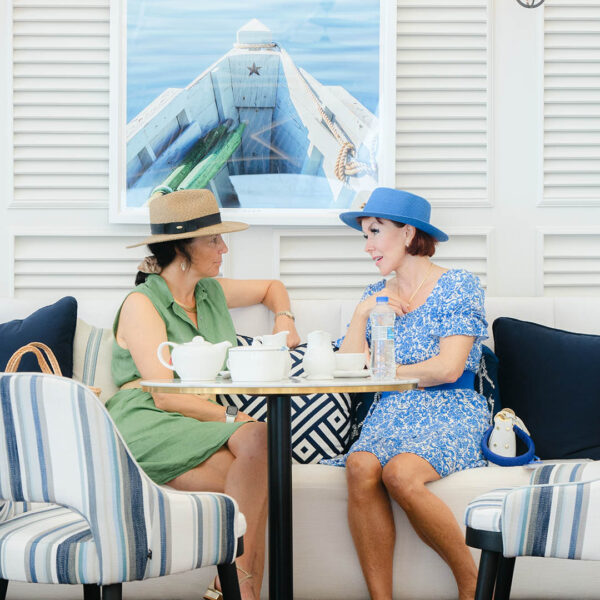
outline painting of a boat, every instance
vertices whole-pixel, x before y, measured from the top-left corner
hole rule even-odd
[[[273,40],[272,31],[255,18],[238,30],[233,48],[183,88],[168,88],[127,124],[127,206],[142,207],[152,196],[180,189],[210,188],[223,208],[346,208],[352,206],[359,191],[373,189],[377,184],[378,119],[342,86],[324,85],[295,63],[290,55]]]

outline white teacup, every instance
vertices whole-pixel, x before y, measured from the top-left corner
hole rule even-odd
[[[365,366],[366,358],[364,353],[346,353],[337,351],[335,354],[335,367],[337,371],[357,371],[362,370]]]
[[[231,376],[232,381],[245,381],[249,382],[262,381],[266,382],[279,381],[287,377],[289,370],[289,351],[284,347],[259,346],[242,346],[230,349],[227,363]]]
[[[289,331],[281,331],[275,334],[267,334],[260,336],[255,336],[252,343],[252,346],[259,346],[257,345],[270,346],[281,347],[286,345],[287,341],[287,336],[289,333]]]

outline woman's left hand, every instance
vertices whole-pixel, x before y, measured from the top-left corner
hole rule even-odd
[[[294,320],[284,315],[280,315],[275,320],[273,331],[274,334],[282,331],[289,331],[287,338],[287,346],[290,348],[294,348],[300,344],[300,337],[296,329]]]

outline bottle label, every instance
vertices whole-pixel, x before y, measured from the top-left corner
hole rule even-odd
[[[372,326],[372,340],[394,340],[393,333],[393,327],[387,326]]]

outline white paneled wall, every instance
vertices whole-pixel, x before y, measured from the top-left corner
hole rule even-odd
[[[87,290],[94,294],[98,289],[118,291],[122,295],[132,287],[134,276],[143,253],[141,249],[124,252],[124,246],[136,242],[131,237],[43,233],[36,235],[14,235],[14,287],[17,294],[33,293],[41,289],[49,289]]]
[[[275,247],[279,252],[277,259],[280,271],[280,277],[294,297],[301,298],[347,297],[359,298],[366,285],[376,277],[372,259],[363,252],[364,241],[356,231],[348,229],[335,229],[328,231],[295,231],[284,230],[277,235]],[[466,268],[477,274],[485,286],[487,279],[487,258],[489,251],[488,230],[455,231],[449,230],[453,244],[440,244],[436,253],[436,262],[445,267]]]
[[[600,288],[600,226],[592,231],[588,229],[571,232],[564,228],[551,231],[540,231],[540,238],[541,252],[543,256],[543,262],[542,285],[544,293],[555,296],[581,296],[598,295]]]
[[[439,264],[469,268],[479,275],[491,295],[600,294],[600,0],[547,0],[541,9],[525,10],[513,0],[382,0],[396,7],[397,46],[386,50],[397,59],[389,85],[396,95],[396,147],[388,158],[395,167],[396,185],[424,195],[432,201],[434,222],[451,234],[451,241],[438,247]],[[0,46],[0,133],[5,141],[5,152],[0,154],[0,294],[52,299],[71,292],[78,297],[101,296],[114,305],[132,284],[135,268],[143,249],[124,250],[147,232],[145,226],[108,223],[110,16],[120,5],[114,0],[4,0],[0,5],[1,37],[11,42]],[[295,298],[343,297],[358,298],[365,284],[379,276],[363,250],[360,234],[341,226],[285,227],[261,226],[229,237],[231,252],[223,266],[224,274],[237,277],[282,277]]]
[[[13,59],[12,64],[14,155],[14,193],[13,206],[27,208],[67,206],[75,208],[106,207],[108,182],[109,42],[109,0],[70,0],[50,1],[14,0],[12,16]]]
[[[488,178],[488,129],[489,119],[488,84],[490,72],[488,0],[470,0],[462,2],[451,0],[398,0],[396,95],[397,106],[396,129],[396,184],[399,188],[410,189],[432,201],[458,206],[486,205],[489,199]]]
[[[589,0],[585,2],[561,1],[548,2],[544,15],[544,182],[543,203],[565,205],[598,205],[600,201],[600,3]]]

